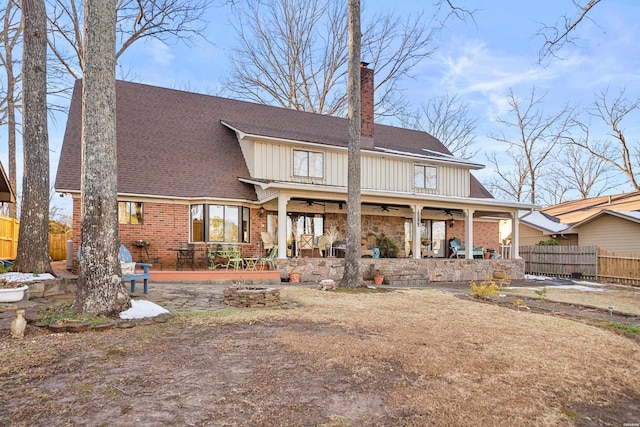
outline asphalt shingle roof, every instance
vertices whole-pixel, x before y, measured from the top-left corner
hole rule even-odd
[[[116,81],[118,161],[118,192],[123,193],[185,198],[200,197],[257,200],[253,186],[238,181],[239,177],[249,177],[249,172],[234,132],[221,123],[235,124],[243,131],[260,135],[343,147],[347,146],[347,119],[340,118],[229,99],[122,81]],[[81,162],[81,81],[77,81],[74,89],[55,184],[57,191],[79,191]],[[377,147],[424,155],[424,149],[450,154],[441,142],[424,132],[376,124],[374,139]],[[491,194],[471,175],[471,197],[491,198]]]

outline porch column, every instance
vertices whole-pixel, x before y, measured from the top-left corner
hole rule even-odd
[[[512,215],[512,234],[510,256],[511,259],[520,259],[519,252],[519,219],[518,212],[514,212]]]
[[[278,250],[277,259],[286,259],[287,257],[287,204],[290,198],[288,196],[278,195],[278,229],[277,238]]]
[[[465,212],[466,217],[465,218],[465,259],[473,259],[473,249],[474,245],[473,240],[473,217],[474,209],[467,209]]]
[[[421,205],[412,205],[413,213],[413,219],[412,242],[412,251],[414,259],[421,259],[421,240],[420,235],[421,213],[423,206]]]

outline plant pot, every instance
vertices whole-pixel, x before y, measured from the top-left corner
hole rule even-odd
[[[16,288],[0,288],[0,302],[16,302],[20,301],[24,298],[24,294],[28,288],[27,284]]]
[[[384,277],[383,275],[374,275],[373,278],[374,284],[379,285],[380,285],[383,283]]]
[[[289,281],[292,283],[299,283],[301,278],[300,273],[296,272],[293,272],[289,274]]]
[[[484,259],[489,259],[490,257],[490,253],[488,252],[484,252]]]

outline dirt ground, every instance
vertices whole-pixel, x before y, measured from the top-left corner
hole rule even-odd
[[[480,304],[465,295],[434,289],[403,289],[380,293],[342,293],[300,288],[282,288],[283,309],[223,309],[214,311],[177,313],[166,323],[143,322],[138,328],[54,334],[29,325],[25,340],[10,340],[6,331],[0,331],[0,425],[23,426],[424,426],[480,425],[495,426],[596,426],[640,423],[640,384],[637,380],[640,363],[640,342],[598,324],[610,320],[580,316],[580,306],[575,316],[556,307],[541,314],[532,309],[516,309],[508,295],[491,304]],[[537,304],[567,308],[571,306],[543,299]],[[638,317],[619,315],[632,325]],[[586,312],[602,314],[602,310],[586,307]],[[629,303],[640,307],[640,298]]]

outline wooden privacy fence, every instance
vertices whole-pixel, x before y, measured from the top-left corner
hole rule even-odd
[[[520,247],[520,256],[525,260],[525,273],[559,277],[589,278],[593,279],[597,279],[598,275],[598,246],[549,246],[535,245],[533,246],[524,246]]]
[[[600,249],[598,257],[598,271],[599,279],[603,281],[628,284],[636,286],[640,286],[640,255],[636,254],[621,254],[611,253],[604,250]]]
[[[19,221],[13,218],[4,216],[0,216],[0,259],[7,260],[15,260],[17,253],[17,249],[19,225]]]
[[[49,240],[50,258],[54,261],[66,260],[66,249],[67,241],[71,238],[71,234],[49,234]]]
[[[630,254],[612,253],[594,246],[539,246],[520,246],[520,254],[525,262],[525,273],[558,277],[588,278],[598,281],[613,282],[640,286],[640,254]]]

